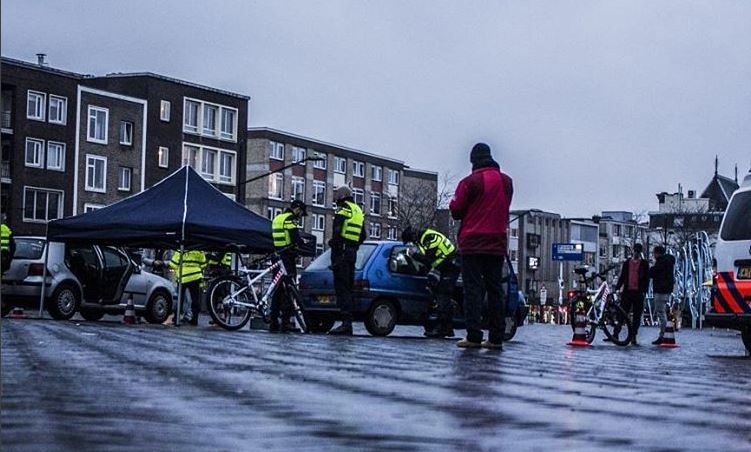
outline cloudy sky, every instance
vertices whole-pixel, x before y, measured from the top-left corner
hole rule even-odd
[[[702,190],[712,175],[714,155],[720,155],[720,172],[731,176],[736,161],[743,175],[751,165],[751,2],[743,0],[473,1],[288,1],[2,0],[2,55],[33,61],[37,52],[46,52],[52,66],[90,74],[133,71],[151,71],[251,95],[250,125],[272,127],[404,160],[411,166],[462,176],[469,171],[468,151],[477,140],[489,143],[502,167],[515,178],[514,208],[540,208],[574,216],[589,216],[603,209],[655,210],[655,192],[677,190],[677,185]]]

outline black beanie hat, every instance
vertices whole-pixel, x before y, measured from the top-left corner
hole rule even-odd
[[[470,162],[474,164],[485,161],[492,160],[491,152],[490,148],[487,144],[483,143],[478,143],[473,146],[471,151],[470,158]]]

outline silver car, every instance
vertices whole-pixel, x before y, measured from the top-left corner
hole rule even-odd
[[[46,309],[54,319],[70,319],[78,311],[86,320],[98,320],[106,314],[120,314],[124,312],[128,299],[132,296],[137,316],[143,316],[149,323],[163,323],[171,312],[175,295],[174,285],[168,280],[144,271],[121,248],[106,246],[76,245],[53,242],[48,248],[46,239],[42,237],[16,237],[16,251],[11,266],[2,279],[2,312],[3,316],[14,306],[33,308],[38,307],[46,252],[49,250],[45,304]]]

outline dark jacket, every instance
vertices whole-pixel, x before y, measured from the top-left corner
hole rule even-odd
[[[647,292],[649,283],[649,265],[647,261],[643,259],[640,259],[638,285],[638,292],[645,293]],[[616,285],[615,290],[618,290],[623,287],[627,287],[629,276],[629,261],[632,259],[628,259],[623,263],[620,275]]]
[[[489,254],[503,256],[507,253],[507,229],[509,217],[509,210],[513,194],[513,186],[512,179],[501,171],[495,162],[490,161],[494,164],[479,165],[471,174],[460,181],[449,207],[453,218],[461,221],[458,236],[458,247],[461,254]]]
[[[649,270],[649,276],[653,281],[653,292],[659,294],[669,294],[673,292],[674,286],[674,270],[675,260],[674,256],[667,254],[658,257],[654,265]]]

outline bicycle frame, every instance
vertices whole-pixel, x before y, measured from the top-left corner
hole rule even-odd
[[[275,263],[265,270],[242,270],[246,279],[246,285],[224,297],[223,304],[227,299],[231,300],[228,304],[230,307],[236,305],[258,310],[267,306],[270,299],[278,288],[281,282],[288,274],[288,273],[281,259],[278,259]],[[238,296],[249,289],[254,289],[256,284],[268,274],[276,270],[271,283],[259,300],[256,290],[249,291],[253,297],[253,302],[244,302],[237,299]],[[255,277],[251,277],[254,273]]]
[[[599,324],[605,311],[608,301],[607,299],[610,294],[610,288],[607,281],[603,281],[597,290],[587,290],[587,293],[593,295],[592,301],[587,313],[587,318],[593,318],[595,323]]]

